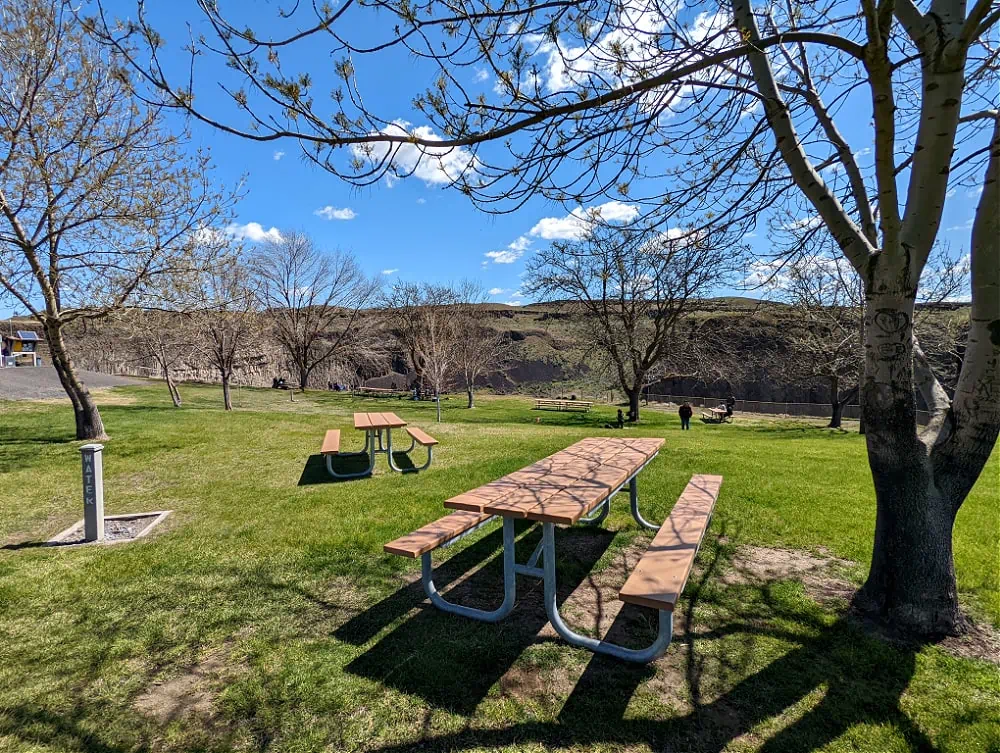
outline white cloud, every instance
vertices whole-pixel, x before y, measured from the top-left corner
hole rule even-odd
[[[381,274],[386,276],[391,275],[399,271],[399,269],[397,268],[389,268],[381,270]]]
[[[506,305],[516,307],[523,306],[523,301],[517,300],[509,300],[505,302]]]
[[[417,204],[426,204],[426,199],[422,197],[420,199],[419,197],[416,201]]]
[[[973,189],[966,192],[967,197],[972,198],[978,198],[982,194],[984,189],[983,186],[979,186]]]
[[[398,180],[412,175],[430,185],[449,184],[459,179],[462,175],[475,170],[478,163],[474,155],[464,148],[421,146],[411,143],[352,144],[351,151],[356,158],[377,166],[390,162],[387,180],[390,186]],[[430,126],[412,127],[407,121],[397,120],[381,130],[383,134],[406,137],[414,137],[430,141],[441,141]]]
[[[952,189],[948,190],[946,194],[946,198],[950,198],[954,196],[957,190],[958,189]]]
[[[970,217],[963,225],[952,226],[945,229],[949,232],[956,231],[967,231],[971,229],[973,224],[974,218]]]
[[[475,80],[478,84],[486,81],[489,79],[490,75],[487,70],[476,67],[475,70]]]
[[[322,208],[315,210],[313,214],[328,220],[352,220],[358,215],[350,208],[337,208],[329,205]]]
[[[508,291],[503,288],[498,287],[494,287],[488,290],[488,294],[492,296],[500,295]]]
[[[496,264],[509,264],[515,262],[523,255],[523,251],[519,251],[507,249],[508,250],[486,252],[484,255]]]
[[[756,232],[750,232],[745,234],[744,233],[743,239],[746,240],[756,238],[757,236]]]
[[[521,235],[515,241],[508,245],[509,249],[514,251],[523,252],[528,249],[532,242],[528,237]]]
[[[822,224],[822,218],[817,215],[813,215],[800,218],[783,224],[781,229],[788,230],[793,230],[812,229],[817,227]]]
[[[553,217],[543,218],[530,230],[530,235],[549,240],[576,240],[586,237],[595,220],[599,218],[606,222],[628,222],[635,219],[639,214],[638,206],[612,201],[586,209],[578,207],[569,214],[560,218]]]
[[[283,239],[280,232],[275,226],[265,231],[262,225],[256,222],[249,222],[244,225],[240,225],[233,223],[226,227],[226,233],[237,239],[255,242],[270,241],[279,242]]]
[[[276,162],[277,161],[281,160],[284,155],[285,157],[285,152],[283,151],[278,150],[273,153],[273,158]]]

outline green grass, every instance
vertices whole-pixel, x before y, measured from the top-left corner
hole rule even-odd
[[[441,500],[529,464],[585,436],[604,434],[615,409],[604,406],[589,414],[539,413],[525,400],[494,398],[467,412],[459,396],[445,403],[445,423],[434,425],[432,403],[361,401],[329,393],[298,395],[255,389],[235,394],[238,411],[225,414],[217,387],[183,387],[184,409],[173,409],[160,385],[116,390],[98,396],[110,435],[105,456],[107,513],[173,509],[173,515],[147,540],[122,546],[57,549],[34,546],[80,518],[79,455],[67,404],[0,403],[0,677],[0,751],[269,750],[277,751],[538,750],[555,747],[579,751],[995,751],[1000,749],[1000,669],[986,662],[957,658],[938,646],[907,647],[876,640],[833,605],[819,605],[794,578],[756,586],[725,578],[733,553],[743,544],[824,551],[853,562],[845,576],[860,583],[870,554],[875,513],[862,438],[794,422],[741,422],[680,432],[675,416],[648,410],[635,434],[667,437],[664,450],[639,478],[643,510],[648,519],[663,519],[692,473],[721,473],[727,479],[679,619],[679,635],[664,659],[649,667],[632,667],[570,647],[548,635],[537,587],[521,579],[519,607],[499,625],[483,625],[427,607],[416,579],[419,563],[382,554],[382,544],[443,514]],[[442,441],[430,470],[418,475],[388,474],[383,457],[372,479],[333,484],[315,458],[325,428],[348,427],[352,410],[393,410]],[[955,560],[962,601],[979,619],[1000,625],[1000,586],[997,569],[1000,457],[995,455],[955,524]],[[622,557],[647,541],[619,502],[601,531],[575,529],[559,536],[574,555],[559,564],[564,590],[611,573]],[[494,525],[438,556],[441,583],[473,571],[456,589],[465,599],[487,599],[497,592],[499,533]],[[648,637],[647,612],[623,609],[613,628],[638,644]],[[538,533],[523,531],[525,555]],[[149,714],[150,694],[167,701]]]

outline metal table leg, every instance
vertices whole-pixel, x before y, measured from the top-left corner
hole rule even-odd
[[[559,613],[556,598],[557,589],[554,532],[554,523],[543,523],[543,552],[544,598],[547,615],[557,633],[570,644],[615,657],[627,661],[638,663],[647,663],[660,657],[664,654],[672,640],[673,613],[665,610],[658,610],[658,633],[653,643],[645,649],[631,649],[607,642],[578,634],[566,625]]]
[[[638,524],[650,530],[658,531],[660,527],[645,520],[640,513],[638,506],[637,477],[633,476],[629,483],[630,504],[632,516]]]

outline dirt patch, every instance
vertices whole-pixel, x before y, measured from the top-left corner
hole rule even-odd
[[[139,712],[154,719],[162,725],[184,717],[195,716],[210,720],[214,718],[216,713],[214,706],[215,690],[232,671],[223,660],[221,655],[215,654],[206,657],[197,664],[181,674],[155,684],[135,700],[134,705]]]
[[[825,606],[844,609],[858,588],[842,576],[845,570],[857,566],[853,562],[835,557],[822,550],[815,554],[803,551],[750,546],[742,546],[733,558],[732,567],[720,576],[725,584],[762,584],[770,581],[791,579],[801,581],[808,596]],[[963,635],[943,638],[935,644],[953,656],[982,660],[1000,665],[1000,631],[986,622],[970,621],[969,630]],[[869,620],[854,616],[866,631],[892,643],[907,644],[907,640],[891,634]]]
[[[948,653],[961,658],[969,658],[989,662],[996,665],[1000,665],[1000,632],[990,624],[970,621],[969,629],[965,635],[944,638],[938,645]]]
[[[738,549],[728,570],[721,575],[722,582],[729,585],[748,584],[762,584],[770,581],[795,579],[803,583],[807,595],[827,606],[848,601],[857,587],[842,576],[844,570],[854,567],[855,563],[820,552],[815,554],[804,551],[752,546],[743,546]]]

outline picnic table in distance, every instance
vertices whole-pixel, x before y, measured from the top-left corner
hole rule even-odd
[[[630,661],[645,663],[663,655],[672,640],[673,610],[690,573],[699,546],[710,520],[722,481],[721,476],[694,476],[662,528],[645,520],[638,509],[637,475],[656,457],[664,440],[655,438],[588,438],[507,476],[451,498],[443,504],[457,511],[385,545],[385,552],[422,559],[422,582],[432,604],[445,611],[482,621],[495,622],[510,615],[516,600],[516,575],[542,578],[547,616],[558,634],[570,644]],[[555,525],[599,525],[608,514],[612,497],[628,485],[631,513],[638,524],[658,533],[618,596],[621,600],[658,610],[658,636],[646,649],[630,649],[576,633],[562,621],[556,600],[556,570]],[[496,610],[488,611],[450,603],[439,594],[433,581],[432,550],[451,544],[497,517],[503,518],[504,600]],[[514,521],[520,519],[542,524],[542,540],[524,565],[515,561]]]
[[[370,475],[374,469],[376,454],[385,454],[390,468],[398,472],[422,471],[429,467],[433,459],[433,448],[439,442],[417,427],[407,427],[407,422],[391,412],[356,412],[353,417],[354,428],[365,433],[365,448],[358,452],[344,452],[340,450],[341,434],[339,429],[327,430],[320,453],[326,457],[326,467],[331,476],[340,479],[357,478]],[[396,465],[393,456],[393,452],[411,453],[418,443],[426,448],[428,453],[426,462],[422,466],[410,468],[402,468]],[[365,455],[369,457],[368,467],[362,471],[345,473],[336,471],[333,466],[333,457],[356,457]],[[407,449],[393,449],[392,440],[392,429],[404,428],[412,441]]]

